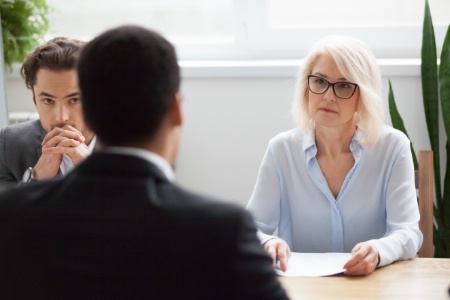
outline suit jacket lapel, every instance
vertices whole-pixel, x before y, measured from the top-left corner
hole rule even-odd
[[[41,157],[42,153],[42,147],[38,147],[37,149],[36,147],[36,153],[38,161],[40,157]]]
[[[40,122],[37,124],[39,125],[40,137],[40,141],[42,142],[45,137],[47,133],[43,127],[42,126]],[[39,143],[36,148],[37,161],[41,157],[42,153],[42,147],[40,143]]]

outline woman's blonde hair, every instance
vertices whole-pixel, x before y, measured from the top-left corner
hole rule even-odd
[[[357,83],[360,90],[359,100],[356,114],[355,115],[356,124],[363,133],[362,140],[358,141],[365,146],[370,146],[376,143],[380,134],[380,130],[384,117],[383,105],[381,95],[381,75],[373,53],[366,44],[359,40],[351,37],[343,36],[328,36],[318,41],[312,48],[306,57],[303,64],[300,68],[298,75],[296,89],[296,95],[294,99],[292,112],[294,119],[302,131],[307,131],[314,128],[315,124],[309,113],[308,103],[309,87],[308,89],[307,77],[312,71],[314,65],[318,58],[323,55],[328,55],[333,59],[342,75],[351,82]]]

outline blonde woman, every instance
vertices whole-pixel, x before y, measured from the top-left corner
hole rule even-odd
[[[278,258],[282,270],[286,270],[286,265],[291,251],[316,253],[325,252],[352,252],[352,258],[343,266],[347,275],[363,275],[372,273],[377,266],[384,266],[395,261],[414,258],[421,245],[423,237],[418,227],[419,214],[414,183],[414,170],[409,140],[403,133],[382,123],[384,118],[381,94],[381,76],[373,54],[364,42],[350,37],[330,36],[322,39],[314,46],[306,58],[298,74],[297,96],[292,109],[299,127],[279,134],[271,140],[261,165],[255,188],[247,207],[255,219],[260,239],[266,251],[274,261]],[[278,236],[272,236],[277,228]]]

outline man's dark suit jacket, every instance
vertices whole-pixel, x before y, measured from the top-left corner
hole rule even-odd
[[[136,157],[123,155],[96,153],[87,159],[64,178],[8,190],[0,195],[0,299],[223,299],[288,299],[275,276],[269,257],[264,252],[255,234],[255,227],[249,214],[236,206],[217,202],[186,191],[169,182],[155,165]]]
[[[20,182],[25,171],[29,167],[34,167],[42,154],[42,148],[41,144],[46,134],[46,132],[42,126],[40,120],[34,120],[8,126],[1,129],[0,132],[0,190],[16,185]]]

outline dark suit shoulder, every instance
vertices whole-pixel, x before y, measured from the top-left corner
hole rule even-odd
[[[235,204],[227,202],[223,200],[199,194],[185,189],[176,185],[168,183],[162,186],[159,192],[166,205],[172,209],[177,209],[179,210],[206,216],[214,218],[220,217],[233,219],[240,218],[247,218],[248,213],[241,207]]]
[[[266,254],[256,236],[256,228],[252,217],[245,209],[237,205],[223,202],[223,201],[191,192],[172,184],[166,184],[160,191],[160,197],[170,200],[164,202],[164,206],[173,213],[177,215],[176,222],[181,227],[179,239],[186,254],[194,257],[200,253],[203,260],[199,265],[204,271],[211,267],[216,270],[221,270],[222,278],[216,274],[215,280],[226,286],[230,294],[237,295],[234,299],[287,299],[286,295],[276,278],[270,259]],[[198,249],[192,245],[200,246]],[[191,251],[197,252],[194,255]]]
[[[24,209],[29,205],[39,202],[46,202],[48,198],[47,196],[54,190],[56,190],[59,184],[62,182],[61,179],[52,179],[52,180],[40,182],[34,182],[24,185],[19,185],[9,189],[0,192],[0,211],[3,215],[3,213],[8,210],[20,210]]]
[[[29,167],[33,167],[37,162],[41,154],[41,143],[46,133],[41,124],[40,120],[33,120],[26,122],[15,124],[2,128],[0,132],[0,189],[15,185],[16,184],[21,181],[24,171]]]
[[[147,176],[138,175],[132,178],[117,176],[107,176],[95,179],[87,172],[80,172],[78,167],[64,178],[13,189],[0,195],[0,252],[5,259],[0,259],[0,266],[11,271],[0,276],[3,282],[23,283],[23,274],[10,267],[18,264],[27,265],[27,270],[34,275],[34,292],[45,286],[43,293],[54,292],[55,277],[64,272],[64,283],[73,295],[125,295],[133,285],[132,294],[141,299],[150,294],[156,299],[178,299],[182,298],[211,299],[286,299],[283,289],[277,281],[269,259],[256,238],[254,224],[249,214],[242,208],[187,191],[163,179],[161,175],[149,168]],[[168,289],[164,287],[167,282],[177,282],[178,289]],[[61,266],[60,261],[75,261],[80,263],[68,266]],[[26,290],[17,289],[30,296],[32,287],[29,282]],[[110,288],[112,281],[116,290],[115,294]],[[89,266],[87,269],[78,269],[79,265]],[[141,163],[142,170],[148,168]],[[147,172],[138,169],[139,174]],[[87,284],[97,280],[95,285]],[[14,233],[15,239],[9,238]],[[45,268],[46,274],[40,273]],[[155,281],[155,285],[147,284]]]
[[[44,134],[45,136],[45,131],[41,124],[40,120],[30,120],[30,121],[14,124],[2,128],[0,135],[3,139],[25,140],[31,137],[36,137],[40,139]]]

